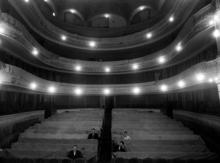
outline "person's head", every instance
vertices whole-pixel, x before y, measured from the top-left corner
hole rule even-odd
[[[94,134],[96,132],[95,128],[92,128],[92,133]]]
[[[124,135],[127,135],[128,134],[127,131],[124,131]]]
[[[124,141],[120,141],[119,145],[122,146],[124,146]]]
[[[73,151],[76,151],[78,147],[76,146],[78,145],[74,145],[72,148]]]

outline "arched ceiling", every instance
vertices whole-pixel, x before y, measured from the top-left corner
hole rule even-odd
[[[64,21],[65,13],[69,11],[72,14],[78,16],[83,22],[84,23],[80,25],[84,25],[90,26],[92,25],[88,23],[88,21],[93,19],[94,17],[101,16],[115,20],[117,20],[117,17],[111,17],[111,15],[116,15],[119,17],[123,18],[127,25],[129,25],[132,18],[138,13],[145,10],[145,9],[149,9],[150,10],[150,14],[148,18],[149,19],[159,14],[163,6],[166,2],[166,0],[156,0],[158,1],[152,0],[106,0],[79,0],[81,1],[75,0],[62,0],[64,1],[56,0],[49,0],[45,1],[43,0],[39,0],[38,3],[45,3],[43,4],[48,6],[44,8],[40,8],[43,10],[44,9],[43,13],[50,12],[51,12],[52,9],[56,14],[56,18],[60,21]],[[117,26],[118,25],[116,21],[115,26]],[[50,8],[47,10],[46,12],[46,8]],[[49,16],[52,13],[48,13]],[[104,15],[108,13],[108,16]],[[71,23],[74,24],[74,22]]]
[[[145,56],[131,60],[117,61],[112,62],[92,61],[84,61],[74,60],[63,58],[58,55],[54,54],[50,52],[53,48],[48,50],[41,46],[26,30],[22,25],[17,29],[16,29],[20,24],[17,20],[6,14],[2,14],[2,19],[6,22],[6,26],[7,30],[6,37],[4,41],[4,49],[9,49],[12,53],[18,57],[21,57],[21,54],[16,52],[24,50],[23,54],[22,54],[26,61],[28,57],[33,59],[33,57],[29,55],[33,48],[37,48],[40,54],[36,59],[35,64],[37,64],[36,61],[37,61],[47,67],[65,71],[73,72],[74,66],[78,64],[82,65],[83,69],[81,73],[90,74],[100,74],[104,73],[104,67],[108,66],[112,68],[112,73],[133,73],[131,66],[133,63],[137,63],[139,66],[139,71],[146,71],[149,69],[158,69],[158,64],[157,59],[162,55],[166,55],[166,60],[170,62],[167,65],[167,66],[175,64],[175,63],[171,61],[179,55],[179,59],[175,62],[181,62],[184,58],[188,58],[190,57],[186,54],[190,52],[195,54],[198,50],[196,45],[200,44],[200,45],[204,44],[203,48],[204,48],[210,45],[206,44],[207,40],[214,40],[208,36],[213,31],[207,25],[207,19],[203,19],[204,15],[208,15],[213,9],[211,5],[209,5],[195,15],[201,17],[195,20],[194,18],[189,19],[185,26],[183,26],[181,31],[176,38],[172,43],[162,50],[156,52],[148,56]],[[180,43],[186,49],[180,53],[175,50],[175,47]],[[117,55],[122,55],[127,57],[127,53],[123,54],[118,53]],[[21,43],[26,46],[19,47]],[[12,44],[9,44],[11,40],[14,40]],[[18,41],[17,37],[21,40]],[[20,35],[21,32],[24,35]],[[9,42],[8,38],[10,38]],[[2,23],[3,26],[3,20]],[[211,41],[208,42],[211,43]]]
[[[53,87],[57,94],[72,94],[76,88],[80,88],[86,95],[99,95],[103,94],[105,89],[114,95],[137,94],[136,90],[142,94],[186,90],[194,86],[207,83],[219,76],[216,69],[219,69],[219,58],[215,59],[216,53],[215,39],[213,37],[214,26],[209,23],[210,18],[216,10],[215,5],[215,0],[211,4],[211,0],[107,0],[13,0],[0,0],[1,11],[0,20],[0,55],[7,55],[4,60],[10,64],[0,63],[0,83],[7,85],[24,89],[30,89],[39,93],[52,93],[49,88]],[[84,59],[76,57],[66,57],[79,52],[81,56],[85,53]],[[90,61],[89,57],[96,53],[98,61]],[[136,53],[133,57],[128,56],[130,51]],[[106,72],[106,65],[111,70]],[[209,49],[209,53],[201,53]],[[106,60],[107,56],[110,56],[111,60]],[[30,85],[35,83],[35,89]],[[1,56],[0,60],[4,61],[3,56]],[[162,74],[159,78],[157,72]],[[88,30],[90,32],[82,34]],[[110,53],[105,55],[105,51]],[[118,58],[113,56],[121,56]]]
[[[215,69],[220,69],[220,62],[219,58],[209,62],[203,62],[196,65],[186,70],[179,74],[167,79],[161,80],[157,82],[147,82],[135,84],[115,84],[103,85],[105,84],[93,85],[75,84],[61,83],[50,81],[40,78],[21,69],[17,67],[10,65],[4,64],[3,67],[0,61],[0,75],[5,77],[0,81],[6,85],[13,86],[25,89],[31,89],[36,93],[49,94],[72,95],[76,89],[80,89],[83,95],[123,95],[136,94],[134,95],[142,94],[158,93],[162,92],[164,93],[168,91],[171,92],[181,91],[185,91],[190,88],[194,86],[204,85],[209,86],[213,85],[213,82],[211,83],[203,78],[198,82],[196,74],[207,76],[214,79],[217,75],[219,78],[219,75]],[[183,87],[179,86],[179,81],[185,82]],[[109,94],[105,94],[104,90],[108,89]],[[33,88],[30,84],[34,84],[38,87]],[[138,94],[137,93],[134,89],[139,89]],[[53,91],[50,91],[50,88],[53,88]]]
[[[22,21],[26,21],[25,25],[31,30],[31,33],[37,34],[38,42],[48,50],[58,54],[59,56],[75,59],[86,60],[90,60],[103,61],[115,61],[125,59],[132,59],[150,54],[159,50],[169,45],[173,40],[177,31],[186,20],[195,8],[201,1],[190,1],[186,0],[182,1],[176,1],[173,3],[174,8],[170,9],[170,12],[167,12],[167,17],[159,22],[153,27],[148,29],[148,28],[143,31],[130,34],[124,36],[107,38],[101,38],[85,37],[67,32],[58,27],[51,24],[45,20],[43,16],[39,13],[38,8],[36,8],[35,1],[30,0],[30,4],[26,4],[20,2],[21,0],[16,1],[8,0],[8,1],[13,8],[22,19]],[[175,13],[176,21],[172,23],[168,23],[168,19],[171,14]],[[98,45],[94,48],[90,47],[90,42],[94,42]],[[150,39],[147,38],[148,32],[153,33],[153,37]],[[65,41],[61,39],[64,34],[65,36]],[[38,19],[40,21],[34,21]],[[161,39],[164,42],[160,42]],[[119,30],[114,30],[117,32]],[[187,12],[184,11],[187,9]]]

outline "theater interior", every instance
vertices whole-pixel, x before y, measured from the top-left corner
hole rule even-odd
[[[0,163],[204,163],[220,163],[220,155],[220,0],[0,0]]]

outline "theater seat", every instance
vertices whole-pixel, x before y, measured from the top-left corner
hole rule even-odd
[[[103,115],[103,111],[98,109],[81,109],[68,112],[63,112],[55,115],[47,119],[41,123],[31,127],[24,132],[25,133],[20,134],[18,142],[12,144],[11,149],[7,149],[7,154],[8,158],[14,157],[13,158],[28,159],[67,159],[67,153],[72,149],[73,145],[77,145],[79,150],[81,151],[84,157],[84,160],[88,160],[93,159],[97,157],[98,145],[98,140],[89,140],[87,139],[89,131],[93,128],[100,129],[102,123]]]
[[[209,151],[204,142],[199,135],[194,134],[191,130],[185,127],[182,123],[175,120],[169,118],[162,114],[158,111],[153,112],[149,112],[146,110],[128,109],[130,110],[122,109],[113,109],[112,132],[113,141],[119,142],[122,139],[125,143],[127,151],[125,152],[116,152],[114,156],[116,160],[120,158],[127,159],[159,159],[201,159],[214,158],[216,155]],[[129,136],[131,137],[131,140],[123,140],[123,131],[127,131]]]

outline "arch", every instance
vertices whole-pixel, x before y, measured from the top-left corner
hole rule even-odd
[[[56,7],[54,3],[50,0],[46,2],[45,1],[46,10],[50,13],[56,13]]]
[[[107,13],[109,14],[104,13],[104,14],[97,15],[88,20],[88,24],[92,27],[107,28],[112,28],[123,27],[127,26],[127,22],[126,19],[119,15],[113,14]]]
[[[133,23],[131,22],[138,22],[144,19],[152,17],[151,16],[151,14],[152,8],[148,6],[144,5],[142,6],[140,6],[135,9],[132,13],[129,19],[129,21],[131,24],[135,24]],[[140,20],[137,20],[138,19]]]
[[[82,21],[85,21],[84,16],[77,10],[73,8],[69,8],[71,9],[67,9],[63,11],[64,14],[68,13],[69,14],[75,15],[77,17]]]
[[[75,14],[73,14],[69,12],[64,12],[64,16],[63,14],[64,18],[63,16],[64,22],[76,25],[83,25],[84,23],[80,17]]]

